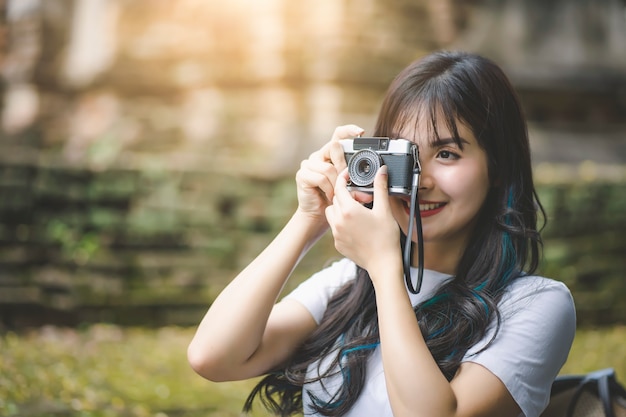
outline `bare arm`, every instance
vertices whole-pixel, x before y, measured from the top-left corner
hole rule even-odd
[[[193,369],[205,378],[217,381],[245,379],[263,374],[288,359],[297,347],[316,327],[316,323],[308,311],[296,301],[287,301],[275,304],[285,283],[300,260],[329,228],[323,211],[331,204],[338,172],[345,168],[345,159],[338,139],[359,135],[363,131],[355,125],[338,127],[330,142],[303,162],[296,176],[299,206],[296,212],[283,229],[264,251],[224,289],[209,308],[188,348],[188,359]]]
[[[389,263],[384,269],[373,266],[372,279],[381,278],[384,270],[384,285],[376,286],[376,297],[379,315],[381,349],[388,392],[395,416],[473,416],[514,417],[520,414],[520,409],[503,383],[487,369],[475,363],[463,363],[451,383],[446,379],[439,369],[426,344],[421,332],[405,288],[402,282],[402,270],[401,261],[397,260],[394,273],[390,274]],[[392,282],[400,283],[397,285],[388,285]],[[398,279],[389,279],[395,275]]]
[[[326,211],[328,220],[334,235],[336,248],[343,254],[367,270],[374,286],[378,313],[381,352],[388,394],[395,417],[438,416],[444,417],[471,416],[515,417],[520,413],[520,409],[502,382],[486,368],[473,363],[463,363],[451,383],[445,378],[429,350],[420,329],[403,281],[403,270],[399,244],[398,226],[390,212],[386,183],[386,167],[382,167],[376,178],[373,210],[364,209],[345,189],[346,176],[341,174],[337,181],[334,202]]]
[[[318,232],[311,227],[305,216],[297,212],[270,245],[225,288],[213,303],[201,322],[188,350],[189,363],[200,375],[213,380],[230,380],[243,379],[259,375],[286,359],[286,355],[314,329],[315,322],[305,309],[294,302],[277,305],[272,314],[275,302],[292,270],[311,244],[315,242]]]

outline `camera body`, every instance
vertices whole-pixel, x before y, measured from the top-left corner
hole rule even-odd
[[[413,171],[419,164],[418,149],[415,143],[405,139],[392,139],[385,137],[359,137],[352,139],[345,139],[340,141],[343,148],[350,177],[348,188],[352,191],[360,191],[373,193],[373,182],[377,171],[383,164],[388,166],[388,188],[389,194],[405,195],[410,196],[413,182]]]

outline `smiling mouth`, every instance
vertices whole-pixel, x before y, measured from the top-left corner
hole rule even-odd
[[[420,203],[419,206],[420,212],[429,211],[437,209],[442,207],[446,204],[444,203]]]
[[[424,202],[419,204],[419,209],[421,213],[425,213],[430,212],[437,211],[442,208],[447,204],[445,203],[438,203]],[[410,204],[407,200],[403,200],[404,207],[406,212],[409,213],[410,211]]]

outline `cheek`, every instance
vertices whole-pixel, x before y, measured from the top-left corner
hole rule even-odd
[[[392,213],[397,217],[397,214],[400,213],[404,212],[404,205],[401,199],[396,197],[392,197],[389,201],[390,208]]]
[[[479,166],[470,166],[451,172],[446,172],[444,176],[440,179],[440,184],[446,184],[445,192],[450,196],[457,199],[462,200],[471,207],[480,207],[486,197],[489,187],[489,180],[486,170]]]
[[[405,209],[405,204],[401,199],[397,198],[391,198],[389,202],[391,212],[396,221],[402,226],[406,219],[407,215]]]

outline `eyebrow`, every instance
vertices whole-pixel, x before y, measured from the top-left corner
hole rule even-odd
[[[454,144],[452,145],[457,145],[457,140],[452,137],[440,137],[430,142],[430,147],[439,147]],[[465,145],[470,145],[470,142],[463,137],[459,136],[460,145],[461,151]],[[390,137],[397,138],[401,138],[404,136],[401,136],[396,133]]]
[[[435,147],[442,146],[450,145],[452,144],[457,145],[457,141],[454,138],[450,137],[440,137],[431,142],[431,146]],[[459,141],[461,142],[459,146],[462,149],[464,145],[468,145],[471,143],[462,137],[459,137]]]

